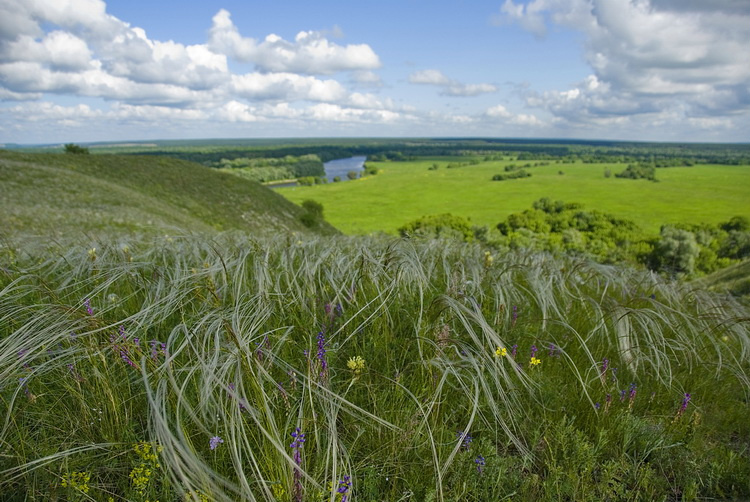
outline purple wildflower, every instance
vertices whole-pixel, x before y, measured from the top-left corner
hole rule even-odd
[[[297,450],[302,447],[302,446],[305,441],[305,434],[300,431],[302,430],[298,427],[290,434],[294,439],[292,443],[290,444],[290,448]]]
[[[343,315],[343,308],[341,304],[342,303],[337,303],[335,307],[335,312],[337,316],[339,316]]]
[[[468,432],[461,431],[457,431],[457,439],[461,440],[462,442],[462,448],[463,448],[467,451],[469,450],[470,446],[470,445],[473,440],[472,436],[469,435]]]
[[[558,349],[554,344],[550,343],[548,349],[548,354],[550,357],[554,357],[558,356]]]
[[[348,493],[351,486],[350,476],[345,475],[343,479],[338,482],[339,486],[336,492],[342,495],[341,502],[347,502],[348,498]]]
[[[602,364],[600,374],[603,375],[605,374],[609,366],[609,360],[606,358],[604,358],[602,362]]]
[[[333,317],[332,313],[332,309],[331,304],[327,303],[324,306],[325,313],[327,317],[331,318]]]
[[[682,415],[685,411],[691,399],[691,395],[687,392],[684,396],[683,400],[680,407],[678,411],[678,417],[682,416]]]
[[[624,402],[626,394],[626,389],[625,391],[624,389],[620,391],[620,402]]]
[[[600,409],[601,405],[599,402],[596,402],[594,405],[595,409],[598,410]]]
[[[215,436],[210,438],[209,442],[209,446],[211,450],[215,450],[219,445],[219,444],[224,443],[224,440],[218,436]]]
[[[94,312],[91,306],[91,303],[89,298],[86,298],[83,303],[85,308],[86,308],[87,313],[89,316],[93,316],[94,314]]]
[[[290,446],[294,451],[293,457],[294,461],[297,466],[294,470],[294,485],[293,500],[296,502],[302,502],[302,495],[301,472],[299,468],[302,462],[301,451],[300,451],[305,441],[305,434],[301,432],[300,428],[298,427],[290,434],[294,439]]]
[[[476,463],[478,473],[481,474],[482,472],[482,467],[485,466],[485,459],[482,455],[478,455],[474,461],[475,465]]]
[[[629,398],[631,401],[635,398],[637,390],[637,387],[635,383],[631,383],[630,385],[629,392]]]
[[[518,345],[516,344],[514,344],[511,348],[511,355],[515,360],[517,353]]]
[[[538,349],[536,346],[537,345],[532,345],[531,348],[531,358],[534,358],[536,353],[537,353]]]
[[[113,345],[113,350],[120,355],[121,358],[124,362],[132,367],[137,369],[138,367],[132,360],[129,356],[129,351],[124,345],[120,345],[119,342],[127,342],[127,337],[124,326],[122,324],[118,329],[119,337],[114,335],[110,335],[110,341]]]
[[[166,356],[166,344],[161,342],[158,340],[150,340],[149,343],[151,351],[151,356],[152,360],[157,360],[159,355]]]
[[[517,320],[518,314],[518,308],[515,304],[512,309],[512,326],[515,326]]]

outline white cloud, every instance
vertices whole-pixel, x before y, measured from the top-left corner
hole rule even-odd
[[[85,41],[72,34],[57,30],[49,33],[39,40],[27,35],[20,35],[16,39],[3,44],[3,49],[0,53],[0,58],[4,61],[26,61],[46,64],[54,69],[64,71],[80,71],[91,67],[91,53]]]
[[[525,126],[545,126],[544,122],[532,114],[512,114],[504,105],[496,105],[485,110],[484,117],[488,123],[498,123]]]
[[[253,100],[269,100],[273,101],[304,100],[329,102],[343,100],[347,95],[346,89],[338,82],[334,80],[321,80],[311,76],[303,76],[292,73],[252,73],[239,76],[233,75],[231,87],[234,94]]]
[[[382,87],[383,83],[381,77],[372,71],[366,70],[360,70],[352,72],[351,77],[351,81],[361,86],[372,87]]]
[[[413,84],[422,84],[442,86],[450,85],[453,82],[441,72],[438,70],[429,69],[417,71],[409,75],[408,81]]]
[[[355,44],[343,46],[328,41],[323,33],[315,31],[301,31],[296,36],[294,42],[287,41],[275,34],[269,34],[261,43],[252,38],[242,37],[231,19],[230,13],[222,8],[214,17],[209,39],[209,48],[242,62],[254,63],[257,69],[264,72],[284,72],[303,73],[313,75],[326,75],[344,71],[357,71],[378,69],[381,65],[380,60],[368,44]]]
[[[449,78],[440,71],[434,69],[418,70],[408,76],[409,83],[415,84],[432,85],[437,86],[442,88],[440,95],[462,97],[470,97],[477,96],[481,94],[492,93],[498,90],[495,85],[483,83],[481,84],[465,84]]]
[[[613,123],[619,117],[635,115],[653,117],[671,117],[678,121],[695,116],[722,116],[740,111],[745,114],[750,110],[750,62],[750,3],[743,0],[718,0],[714,2],[690,0],[533,0],[526,4],[505,0],[498,20],[504,22],[517,22],[537,36],[543,36],[551,22],[582,32],[585,36],[585,58],[595,73],[572,89],[541,93],[530,92],[526,96],[528,105],[542,108],[571,123]]]

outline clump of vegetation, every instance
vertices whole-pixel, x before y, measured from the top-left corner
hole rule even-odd
[[[750,256],[750,224],[745,217],[735,217],[725,223],[717,225],[664,225],[658,237],[648,235],[634,222],[595,210],[585,210],[578,204],[542,198],[535,202],[532,209],[510,215],[496,226],[503,238],[494,241],[495,245],[516,248],[526,247],[551,251],[583,253],[603,263],[628,262],[647,266],[652,270],[676,277],[691,277],[712,272]]]
[[[446,214],[425,216],[407,224],[399,228],[399,234],[403,237],[413,237],[434,239],[439,238],[457,239],[466,242],[471,242],[474,238],[474,228],[468,219],[448,213]]]
[[[750,497],[750,410],[746,397],[750,389],[750,311],[731,299],[663,280],[645,271],[600,265],[585,259],[524,251],[491,254],[474,243],[384,238],[261,238],[237,234],[203,237],[116,238],[66,243],[2,241],[0,277],[0,401],[6,421],[0,431],[0,491],[9,501],[37,498],[75,500],[329,500],[339,496],[354,500],[615,500],[633,496],[657,500]]]
[[[302,186],[311,186],[321,184],[326,184],[329,180],[325,177],[320,177],[306,176],[297,179],[297,183]]]
[[[300,219],[305,226],[309,228],[315,228],[321,225],[324,221],[323,211],[324,211],[323,205],[316,201],[312,200],[306,200],[301,203],[304,212],[300,217]]]
[[[84,154],[88,154],[90,153],[88,148],[79,146],[79,145],[73,143],[69,143],[64,145],[64,152],[68,154],[74,154],[79,155]]]
[[[497,174],[492,177],[492,181],[501,181],[513,179],[525,178],[533,176],[529,172],[523,169],[518,170],[513,170],[504,174]]]
[[[619,173],[615,174],[615,177],[619,178],[634,179],[645,179],[656,182],[655,169],[653,165],[645,165],[643,164],[635,165],[630,164],[626,169]]]
[[[267,182],[309,177],[318,178],[326,174],[321,160],[315,153],[297,156],[287,155],[280,158],[259,158],[241,157],[232,159],[224,158],[217,162],[210,163],[210,167],[216,167],[227,172],[260,182]]]

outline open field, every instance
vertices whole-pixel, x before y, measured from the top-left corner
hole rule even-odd
[[[505,165],[527,163],[514,160],[488,162],[450,169],[444,167],[450,162],[467,162],[467,157],[452,158],[428,158],[407,162],[368,162],[368,166],[377,167],[381,172],[377,175],[346,183],[276,189],[280,193],[296,204],[309,198],[324,204],[326,220],[346,234],[364,234],[377,231],[393,233],[401,226],[424,215],[448,213],[468,218],[475,224],[493,227],[510,214],[528,209],[534,201],[543,197],[581,203],[588,209],[597,209],[636,222],[647,232],[657,234],[661,225],[669,223],[717,223],[738,215],[750,218],[750,166],[703,165],[656,169],[658,182],[604,177],[604,169],[609,168],[614,174],[626,168],[623,164],[556,163],[527,169],[533,177],[503,181],[491,181],[492,176],[502,172]],[[437,170],[427,170],[434,162],[442,166]]]

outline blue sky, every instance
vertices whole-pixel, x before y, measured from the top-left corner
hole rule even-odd
[[[218,137],[425,136],[486,136],[681,141],[750,141],[750,3],[746,0],[449,0],[273,2],[227,0],[223,2],[112,0],[0,0],[0,143],[42,143]]]

